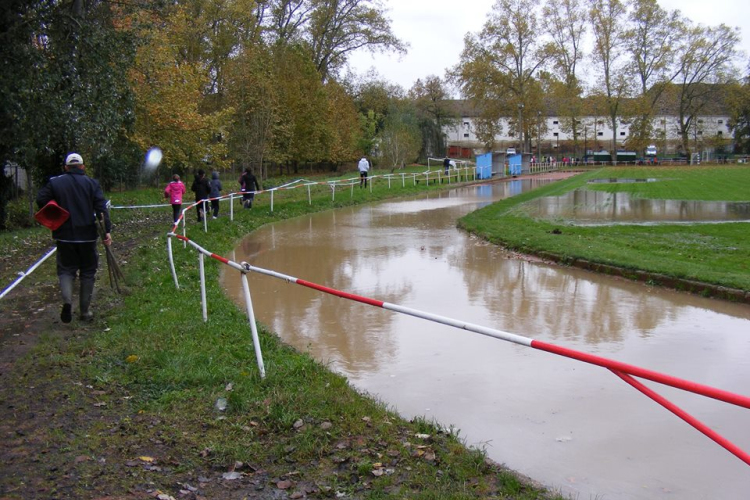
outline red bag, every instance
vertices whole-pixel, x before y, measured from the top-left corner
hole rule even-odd
[[[53,231],[59,228],[69,217],[69,212],[60,206],[52,199],[33,216],[39,223]]]

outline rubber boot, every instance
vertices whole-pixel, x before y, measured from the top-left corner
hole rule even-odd
[[[89,322],[93,320],[93,314],[90,310],[90,305],[92,300],[94,288],[94,281],[82,281],[80,285],[80,320]]]
[[[60,318],[63,323],[70,323],[72,319],[72,307],[73,285],[74,277],[69,275],[62,275],[58,277],[63,301],[63,306],[61,311]]]

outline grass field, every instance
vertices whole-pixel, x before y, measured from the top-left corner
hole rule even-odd
[[[558,196],[576,189],[604,190],[610,192],[627,192],[633,197],[656,199],[750,202],[750,168],[745,166],[693,166],[687,167],[614,167],[595,170],[497,203],[466,216],[459,223],[461,227],[513,250],[531,253],[545,252],[559,256],[564,262],[577,259],[635,270],[642,270],[676,278],[692,280],[750,291],[750,224],[746,222],[711,224],[618,225],[589,227],[572,225],[571,221],[534,219],[523,209],[523,203],[541,196]],[[659,182],[608,184],[587,184],[589,180],[610,178],[637,179],[654,178]]]

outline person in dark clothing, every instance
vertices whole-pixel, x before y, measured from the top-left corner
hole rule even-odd
[[[107,246],[111,245],[111,223],[106,201],[98,181],[85,175],[85,166],[82,158],[79,154],[73,153],[66,157],[64,174],[51,178],[47,184],[38,191],[36,202],[40,208],[53,200],[61,207],[69,212],[69,218],[51,234],[56,241],[57,273],[63,301],[60,318],[63,323],[69,323],[72,318],[72,298],[74,281],[77,274],[80,280],[79,303],[79,318],[84,321],[90,321],[94,318],[90,308],[93,295],[96,273],[98,266],[98,255],[96,247],[98,235],[96,218],[103,219],[105,231],[103,243]]]
[[[195,199],[196,203],[209,199],[210,187],[209,182],[205,175],[205,170],[199,169],[195,176],[191,189],[195,194]],[[198,204],[196,208],[197,210],[197,218],[198,222],[203,222],[204,210],[206,206],[205,202]]]
[[[221,192],[223,188],[221,181],[219,179],[219,173],[216,171],[212,171],[212,178],[210,182],[210,190],[211,206],[214,220],[218,217],[220,206],[220,200],[218,199],[221,195]]]
[[[243,194],[242,203],[245,208],[251,208],[253,200],[254,200],[255,192],[262,190],[255,176],[250,168],[246,168],[242,175],[240,176],[239,180],[241,191]]]

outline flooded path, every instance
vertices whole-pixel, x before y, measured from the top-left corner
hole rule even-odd
[[[490,458],[577,499],[742,499],[750,492],[750,467],[604,369],[557,356],[331,296],[265,276],[249,274],[256,316],[288,342],[346,376],[356,388],[371,393],[407,418],[420,415],[456,427],[467,444],[486,448]],[[253,233],[237,247],[234,259],[368,297],[447,316],[622,361],[741,394],[750,395],[750,307],[660,289],[579,270],[513,258],[501,250],[455,228],[457,218],[488,203],[531,188],[536,181],[516,180],[505,183],[468,187],[422,197],[325,212],[278,223]],[[750,452],[750,411],[674,389],[646,383],[745,450]],[[223,277],[225,289],[242,305],[239,273],[232,272]]]

